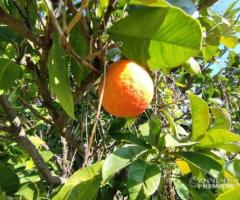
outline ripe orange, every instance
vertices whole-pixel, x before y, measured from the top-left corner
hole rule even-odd
[[[117,117],[135,117],[141,114],[150,104],[153,97],[154,91],[153,83],[151,78],[145,69],[133,62],[128,60],[120,60],[120,61],[113,63],[110,65],[106,74],[106,79],[102,105],[106,111]],[[98,91],[99,97],[102,90],[103,79],[99,84]]]

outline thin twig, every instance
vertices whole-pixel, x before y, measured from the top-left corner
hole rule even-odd
[[[94,138],[96,134],[96,131],[97,125],[100,115],[101,108],[104,94],[106,78],[106,65],[107,67],[106,57],[104,56],[104,69],[102,84],[102,90],[100,96],[100,98],[97,111],[96,118],[92,129],[91,134],[88,141],[87,149],[85,153],[85,159],[83,165],[83,167],[87,165],[88,164],[88,160],[90,153],[91,155],[91,150]],[[106,26],[104,23],[104,31],[106,31]],[[106,54],[106,49],[104,53],[104,54],[105,56]]]
[[[88,3],[88,0],[82,0],[82,3],[80,8],[78,12],[70,22],[67,26],[65,30],[64,29],[64,33],[68,35],[76,24],[77,24],[80,19],[81,21],[81,19],[83,15],[83,10],[87,7]]]
[[[52,125],[53,126],[54,126],[53,122],[50,120],[44,117],[34,108],[28,103],[24,101],[24,99],[20,97],[18,97],[18,99],[21,103],[22,104],[28,108],[29,108],[32,113],[38,118],[42,120],[48,124]]]
[[[66,50],[78,63],[83,65],[87,67],[96,73],[100,73],[98,72],[100,71],[95,68],[89,63],[85,60],[80,57],[74,50],[68,41],[66,36],[69,34],[65,34],[59,24],[54,14],[53,8],[51,2],[48,0],[44,0],[46,4],[49,11],[50,16],[52,20],[53,24],[60,36],[62,40],[62,44],[63,46]]]

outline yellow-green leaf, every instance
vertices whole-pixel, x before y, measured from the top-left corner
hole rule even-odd
[[[221,36],[220,38],[220,42],[226,46],[227,47],[231,48],[235,48],[237,46],[238,42],[238,38],[234,36]]]
[[[189,93],[189,97],[191,106],[192,124],[192,140],[194,141],[198,140],[201,136],[203,136],[209,127],[210,123],[210,116],[208,104],[201,98],[196,95]]]
[[[230,130],[231,126],[231,118],[229,114],[226,109],[222,108],[215,107],[211,108],[211,111],[213,115],[214,119],[214,123],[213,127],[210,128],[212,129],[221,129]]]

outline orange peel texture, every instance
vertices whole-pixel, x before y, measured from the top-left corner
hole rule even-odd
[[[148,107],[152,100],[154,92],[154,88],[153,83],[151,78],[145,69],[137,64],[131,61],[127,60],[121,60],[111,64],[108,69],[106,75],[105,88],[104,92],[102,105],[106,111],[114,116],[119,117],[135,117],[141,114]],[[103,80],[99,83],[98,92],[99,97],[102,90]]]

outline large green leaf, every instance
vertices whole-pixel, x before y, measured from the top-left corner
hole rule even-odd
[[[95,197],[100,186],[101,182],[101,172],[103,161],[100,161],[88,167],[79,170],[74,173],[68,180],[61,189],[56,196],[53,197],[53,200],[76,200],[74,199],[82,200],[86,200],[86,196],[88,200],[92,200],[96,198]]]
[[[239,199],[240,186],[238,186],[234,188],[227,191],[222,194],[221,194],[215,199],[218,200],[239,200],[240,198]]]
[[[18,77],[20,70],[20,66],[16,64],[12,61],[8,59],[0,58],[0,95],[5,91],[13,86],[14,82]]]
[[[207,154],[199,152],[180,152],[176,154],[181,157],[192,165],[202,170],[207,173],[211,174],[212,176],[216,178],[219,174],[222,169],[222,165],[215,159],[211,156]]]
[[[144,147],[136,145],[126,145],[124,146],[119,148],[109,155],[104,162],[102,170],[103,181],[105,181],[108,179],[120,170],[128,165],[132,162],[138,157],[147,151],[148,149]]]
[[[140,5],[152,7],[171,7],[171,3],[170,5],[167,1],[163,0],[130,0],[129,4],[132,5],[130,4],[135,5]]]
[[[212,129],[221,129],[230,130],[231,126],[231,118],[229,114],[226,109],[215,107],[210,109],[212,110],[211,111],[214,117],[214,123],[213,127],[210,128]]]
[[[71,118],[75,119],[74,110],[74,106],[73,97],[71,89],[70,82],[68,76],[68,58],[60,45],[56,35],[53,39],[53,43],[52,47],[50,51],[48,63],[49,75],[49,79],[50,85],[59,101],[61,105],[66,112]]]
[[[161,174],[159,167],[156,165],[151,165],[141,160],[137,160],[130,165],[128,173],[127,185],[130,197],[130,200],[139,200],[146,199],[152,195],[157,189],[160,182]]]
[[[113,40],[124,42],[121,48],[125,56],[143,65],[147,65],[153,69],[159,69],[168,70],[185,62],[191,57],[197,55],[201,47],[202,35],[201,29],[199,23],[180,9],[171,7],[165,8],[148,8],[135,9],[129,13],[129,16],[115,23],[108,31]],[[149,24],[149,19],[159,19],[150,22]]]
[[[11,167],[6,165],[2,163],[0,163],[0,189],[4,191],[8,194],[14,194],[14,192],[16,192],[20,184],[19,179],[16,173]]]
[[[208,131],[207,131],[204,136],[199,142],[201,142],[197,145],[200,147],[208,148],[212,148],[216,147],[216,148],[224,144],[226,144],[230,142],[240,142],[240,135],[236,134],[226,130],[222,129],[212,129]]]
[[[197,96],[193,94],[189,93],[189,97],[191,106],[192,122],[192,140],[194,141],[198,140],[201,136],[203,136],[209,127],[210,123],[210,117],[209,108],[207,104],[204,100]]]

